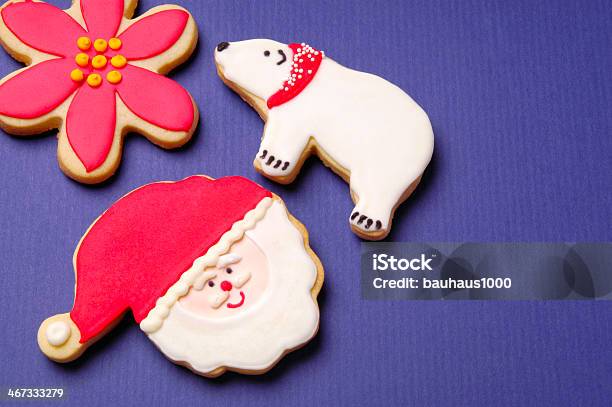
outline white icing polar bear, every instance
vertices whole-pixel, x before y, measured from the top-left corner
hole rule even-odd
[[[286,183],[293,181],[305,159],[312,153],[316,154],[329,166],[349,183],[352,197],[356,204],[350,216],[351,228],[360,236],[367,239],[382,239],[388,234],[395,208],[412,193],[432,156],[434,144],[433,131],[427,115],[415,101],[397,86],[377,76],[344,67],[304,43],[287,45],[264,38],[244,41],[218,44],[214,58],[221,78],[255,108],[266,122],[263,139],[254,164],[258,171],[277,182]]]

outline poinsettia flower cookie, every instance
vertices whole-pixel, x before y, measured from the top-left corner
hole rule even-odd
[[[0,125],[5,131],[17,135],[37,134],[54,128],[58,129],[58,158],[60,166],[67,176],[84,183],[98,183],[110,177],[119,166],[124,136],[129,132],[141,133],[155,144],[164,148],[174,148],[182,145],[190,139],[198,120],[198,111],[190,94],[176,82],[163,76],[190,56],[197,43],[197,27],[190,13],[181,7],[165,5],[154,8],[137,18],[131,20],[137,0],[75,0],[69,9],[63,10],[41,1],[13,0],[0,7],[0,41],[10,55],[29,66],[10,74],[0,81]]]
[[[126,312],[131,311],[140,328],[169,359],[205,376],[214,377],[228,370],[251,374],[264,373],[287,353],[304,345],[316,334],[319,324],[317,297],[323,281],[323,267],[309,245],[307,231],[287,210],[282,200],[260,186],[242,177],[228,177],[214,180],[201,176],[193,176],[178,182],[160,182],[146,185],[129,193],[114,204],[93,223],[80,241],[73,258],[76,280],[75,301],[70,313],[56,315],[45,320],[38,331],[38,343],[43,353],[54,361],[67,362],[79,357],[85,349],[110,330]]]

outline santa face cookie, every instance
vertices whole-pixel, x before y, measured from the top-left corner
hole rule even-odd
[[[214,377],[228,370],[251,374],[265,372],[287,353],[305,344],[317,333],[319,314],[316,298],[323,282],[323,267],[308,245],[308,235],[303,226],[290,215],[280,199],[258,185],[241,177],[230,177],[213,180],[199,175],[177,182],[165,182],[146,185],[124,196],[97,219],[81,240],[73,258],[76,275],[75,303],[71,312],[50,317],[42,323],[38,333],[38,344],[46,356],[58,362],[66,362],[77,358],[86,348],[111,329],[129,309],[145,333],[169,359],[205,376]]]
[[[384,238],[390,231],[392,218],[396,207],[410,195],[416,187],[432,156],[434,140],[431,124],[424,110],[401,89],[378,76],[349,69],[333,61],[322,52],[304,44],[285,44],[263,39],[218,44],[214,54],[219,75],[225,83],[256,109],[266,123],[262,142],[254,162],[255,168],[266,177],[281,183],[291,183],[297,175],[303,163],[310,154],[316,154],[335,172],[350,184],[351,195],[356,204],[350,215],[350,224],[353,231],[363,238],[375,240]]]
[[[189,93],[178,84],[163,75],[187,59],[197,44],[197,29],[194,20],[187,11],[177,6],[159,6],[132,20],[137,0],[74,0],[70,9],[62,10],[45,2],[12,0],[0,7],[0,41],[10,55],[29,66],[8,75],[0,81],[0,126],[6,131],[20,136],[40,133],[54,128],[58,128],[58,158],[61,169],[70,177],[84,183],[98,183],[111,176],[119,165],[124,135],[137,131],[162,148],[174,148],[182,145],[190,139],[198,120],[198,111]]]

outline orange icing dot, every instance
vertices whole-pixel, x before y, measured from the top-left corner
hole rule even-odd
[[[75,69],[71,71],[70,76],[73,81],[78,82],[82,82],[84,78],[84,75],[82,71],[78,69]]]
[[[112,84],[116,84],[122,81],[122,76],[120,72],[113,70],[114,71],[110,71],[107,75],[107,80]]]
[[[107,47],[108,44],[107,44],[106,40],[102,39],[96,39],[94,42],[94,46],[95,50],[99,52],[103,52],[106,51]]]
[[[114,50],[116,50],[120,49],[122,45],[122,41],[118,38],[111,38],[109,41],[109,47]]]
[[[116,55],[111,58],[111,65],[116,68],[123,68],[127,64],[127,60],[124,56],[120,55]]]
[[[76,64],[82,67],[86,67],[88,65],[89,61],[89,57],[87,54],[83,53],[80,53],[75,56],[75,60]]]
[[[102,77],[98,74],[90,74],[89,76],[88,74],[87,81],[88,85],[92,87],[97,87],[101,85],[102,81]]]
[[[79,49],[84,50],[88,50],[91,46],[91,42],[90,38],[86,37],[82,36],[84,37],[79,37],[77,40],[77,45]]]
[[[92,60],[92,66],[97,69],[101,69],[105,67],[107,64],[107,58],[103,55],[96,55]]]

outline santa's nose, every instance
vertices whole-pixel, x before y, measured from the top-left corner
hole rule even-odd
[[[223,291],[230,291],[232,288],[232,284],[228,281],[223,281],[220,286]]]

